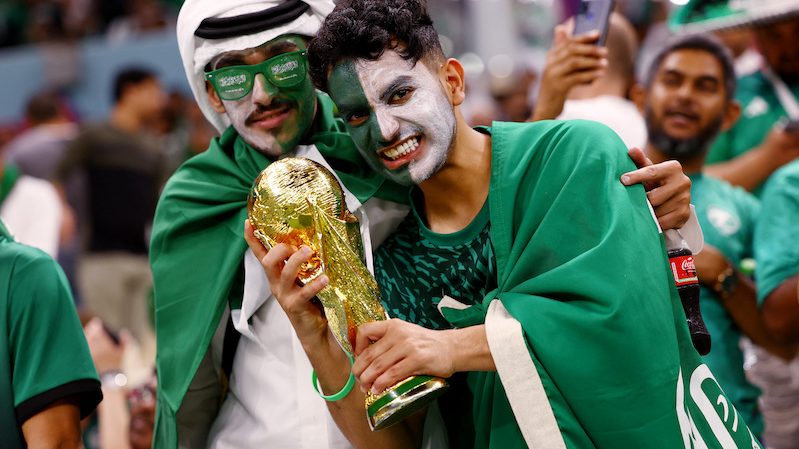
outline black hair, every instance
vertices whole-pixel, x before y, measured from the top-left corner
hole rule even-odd
[[[724,80],[725,96],[728,101],[734,97],[737,83],[732,54],[728,48],[721,43],[716,37],[706,34],[692,34],[675,38],[658,51],[648,69],[644,83],[646,88],[649,89],[654,81],[655,76],[661,65],[664,59],[672,53],[682,50],[695,50],[707,52],[717,59],[722,68]]]
[[[31,125],[47,122],[59,116],[62,112],[63,100],[57,93],[49,91],[44,91],[34,95],[27,101],[25,113],[26,118]]]
[[[113,99],[115,103],[121,99],[124,92],[129,86],[137,85],[144,82],[157,79],[156,73],[146,68],[138,67],[129,67],[118,72],[115,78],[113,86]]]
[[[317,87],[326,91],[328,70],[339,61],[346,58],[376,60],[388,49],[397,51],[404,59],[417,63],[420,59],[426,62],[441,62],[445,59],[438,35],[426,10],[425,0],[341,0],[328,16],[316,36],[311,42],[308,53],[311,77]]]

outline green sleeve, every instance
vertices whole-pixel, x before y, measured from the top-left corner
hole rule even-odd
[[[762,199],[762,209],[756,227],[754,241],[755,257],[757,261],[756,276],[758,295],[758,302],[761,306],[766,297],[785,280],[799,273],[799,211],[799,162],[794,162],[773,175],[764,192]]]
[[[9,344],[12,360],[12,385],[14,396],[14,406],[21,422],[37,413],[53,402],[69,397],[78,398],[82,416],[87,416],[96,406],[102,397],[99,382],[65,277],[59,266],[53,260],[42,253],[30,251],[31,257],[18,258],[10,289],[9,316]]]

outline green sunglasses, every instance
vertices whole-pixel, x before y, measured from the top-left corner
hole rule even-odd
[[[280,54],[258,64],[225,67],[206,73],[205,78],[210,82],[221,99],[229,101],[238,100],[248,95],[251,91],[257,74],[263,74],[268,81],[277,88],[287,88],[295,86],[303,82],[307,76],[307,50],[301,50],[292,52]]]

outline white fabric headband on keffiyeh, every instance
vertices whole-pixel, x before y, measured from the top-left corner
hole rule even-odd
[[[204,68],[213,57],[224,52],[252,48],[285,34],[297,34],[311,37],[316,34],[325,18],[335,6],[332,0],[185,0],[179,14],[177,24],[177,35],[180,52],[185,72],[195,98],[205,116],[220,133],[230,125],[226,115],[217,113],[210,104],[205,87]]]

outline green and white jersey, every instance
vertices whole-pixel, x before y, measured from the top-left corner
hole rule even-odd
[[[65,276],[54,260],[39,250],[14,242],[0,222],[0,447],[4,449],[26,448],[19,425],[55,402],[69,397],[77,399],[82,418],[91,413],[102,398],[99,381],[77,315]]]
[[[396,231],[379,247],[374,256],[375,276],[380,287],[384,305],[390,317],[399,318],[432,329],[447,329],[455,327],[444,318],[438,309],[438,304],[445,295],[469,306],[480,304],[488,293],[496,288],[496,263],[489,237],[490,227],[488,201],[468,226],[457,232],[449,234],[439,234],[429,230],[421,216],[420,202],[414,198],[412,209]],[[472,414],[463,412],[473,408],[473,397],[472,388],[476,373],[457,373],[448,380],[450,388],[438,401],[447,431],[451,449],[473,447],[475,434]]]
[[[768,295],[787,279],[799,273],[799,245],[794,244],[799,238],[799,161],[795,161],[784,167],[773,175],[765,187],[762,199],[762,210],[757,223],[754,242],[754,249],[757,262],[756,277],[758,289],[758,301],[761,305]]]
[[[496,265],[489,239],[489,211],[487,202],[468,227],[451,234],[438,234],[428,228],[418,212],[418,203],[414,200],[412,210],[394,233],[379,247],[374,256],[376,277],[388,315],[431,329],[447,329],[455,327],[442,316],[437,307],[443,296],[449,296],[466,305],[480,304],[488,292],[496,288]]]
[[[779,100],[772,83],[759,71],[739,79],[736,97],[742,107],[742,115],[733,127],[722,133],[716,140],[707,157],[706,164],[710,165],[730,160],[740,156],[762,143],[774,124],[787,115]],[[795,97],[799,99],[799,83],[787,85]],[[753,191],[756,195],[760,195],[762,191],[762,185]]]
[[[736,267],[743,258],[753,256],[752,245],[755,221],[760,209],[758,200],[743,189],[731,186],[728,182],[699,174],[689,176],[692,182],[691,196],[706,242],[715,247]],[[704,321],[712,337],[712,350],[704,359],[729,398],[743,417],[754,434],[759,435],[763,429],[763,420],[756,403],[761,391],[746,380],[743,368],[743,355],[739,345],[742,334],[712,289],[700,286],[700,304]]]

